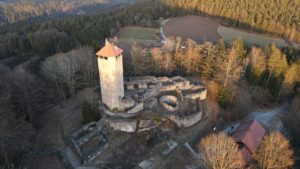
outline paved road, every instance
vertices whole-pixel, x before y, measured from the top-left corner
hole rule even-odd
[[[248,118],[258,120],[256,121],[265,122],[269,122],[273,117],[278,116],[278,115],[286,110],[287,110],[288,106],[288,104],[286,103],[281,106],[280,106],[268,111],[254,112],[249,115]]]
[[[162,21],[160,28],[160,32],[162,37],[163,37],[163,41],[166,41],[167,37],[165,35],[163,31],[163,28],[166,23],[170,21],[170,19],[165,19],[167,20]]]

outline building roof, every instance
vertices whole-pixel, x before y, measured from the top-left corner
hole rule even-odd
[[[243,148],[239,149],[239,152],[244,162],[247,163],[251,160],[251,152],[245,147],[241,147]]]
[[[233,135],[233,137],[237,143],[241,144],[242,146],[240,150],[240,152],[244,160],[247,162],[250,160],[252,152],[253,153],[255,153],[261,141],[265,134],[265,130],[261,125],[260,123],[255,120],[250,120],[252,121],[249,121],[242,123],[241,124]]]
[[[110,43],[106,40],[105,46],[96,53],[97,56],[108,57],[115,57],[123,53],[123,50],[116,46]]]

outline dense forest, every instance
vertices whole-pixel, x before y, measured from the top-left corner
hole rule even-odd
[[[234,93],[234,86],[238,84],[241,79],[246,79],[250,85],[257,86],[267,89],[269,93],[260,96],[259,99],[262,103],[269,100],[278,101],[290,94],[294,92],[294,86],[300,82],[300,61],[289,61],[284,53],[274,45],[270,45],[263,48],[253,47],[247,50],[242,39],[237,39],[230,45],[226,45],[224,40],[220,40],[218,44],[213,44],[209,41],[202,44],[198,44],[192,40],[183,40],[178,37],[168,42],[160,49],[156,49],[148,53],[142,52],[142,48],[135,44],[129,51],[130,58],[128,62],[125,60],[127,76],[145,75],[145,73],[156,75],[184,75],[182,76],[199,75],[205,79],[212,79],[216,80],[224,91],[219,94],[223,95],[225,90],[231,97],[235,97],[229,93]],[[229,106],[231,99],[222,96],[220,102],[223,107]],[[185,45],[185,50],[180,47]]]
[[[111,7],[112,5],[123,4],[129,3],[135,0],[68,0],[64,1],[56,0],[45,0],[41,1],[29,0],[15,0],[17,1],[10,2],[0,5],[0,25],[7,23],[12,23],[25,20],[37,17],[47,17],[45,16],[60,17],[66,15],[79,15],[89,13],[93,11],[100,10],[106,7]]]
[[[34,23],[19,23],[3,26],[0,30],[0,57],[1,59],[13,56],[20,56],[25,53],[28,53],[32,55],[39,55],[48,56],[60,52],[64,52],[81,45],[87,45],[98,48],[100,41],[110,36],[123,26],[133,24],[138,25],[142,25],[148,21],[146,20],[153,20],[158,18],[160,13],[164,10],[161,8],[159,13],[156,12],[159,6],[154,7],[152,2],[148,1],[146,6],[144,3],[139,3],[131,6],[108,10],[99,13],[86,16],[75,16],[67,18],[45,21],[41,21]]]
[[[130,6],[114,8],[93,14],[84,16],[76,16],[65,18],[46,21],[39,21],[31,23],[18,23],[2,26],[0,30],[0,59],[16,56],[23,57],[24,54],[33,56],[38,55],[48,56],[60,52],[64,52],[78,46],[87,45],[97,48],[101,40],[107,37],[114,35],[122,26],[129,25],[139,25],[143,26],[156,25],[156,20],[160,17],[167,17],[194,13],[199,14],[198,10],[187,11],[187,9],[191,3],[180,4],[186,1],[180,1],[172,2],[172,6],[170,0],[157,0],[153,1],[147,1],[138,3]],[[281,6],[274,5],[266,6],[267,10],[255,10],[256,14],[251,14],[244,15],[249,17],[256,16],[260,16],[262,22],[270,23],[271,20],[279,17],[282,21],[277,23],[284,23],[285,27],[290,25],[296,29],[299,29],[299,11],[299,6],[298,1],[290,1],[290,7],[293,12],[281,13],[275,12],[278,17],[264,17],[264,15],[269,15],[270,12],[265,11],[278,11],[277,8],[281,10]],[[223,10],[222,5],[225,1],[221,1],[217,3],[208,3],[206,8],[205,3],[201,4],[202,9],[212,9],[208,11],[213,11],[213,8],[209,8],[209,4],[218,4],[222,6],[216,11],[223,11],[222,15],[227,15],[235,13],[234,9],[240,9],[244,3],[237,3],[240,1],[236,1],[238,8],[230,8],[226,5]],[[245,27],[245,24],[241,24],[242,22],[246,23],[248,18],[246,17],[244,22],[242,17],[239,21],[230,22],[235,20],[224,18],[223,22],[248,29],[252,29],[255,27]],[[292,57],[296,55],[294,50],[285,50],[288,55]],[[298,36],[297,31],[293,31],[295,34],[292,39],[294,39]],[[280,29],[274,27],[274,31],[268,30],[272,32],[280,30]],[[261,23],[256,23],[258,24],[257,28],[260,30]],[[182,5],[181,8],[174,6],[174,5]],[[284,28],[285,31],[289,30],[288,26]],[[207,15],[217,15],[213,14],[207,13]]]

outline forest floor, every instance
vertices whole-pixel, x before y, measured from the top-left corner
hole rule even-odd
[[[39,121],[40,121],[42,125],[38,131],[37,135],[33,149],[34,154],[29,155],[28,165],[28,169],[65,169],[63,164],[56,153],[66,147],[64,137],[71,133],[74,130],[82,125],[81,110],[81,105],[85,100],[97,98],[99,96],[94,92],[93,88],[88,88],[81,91],[73,98],[61,103],[50,109],[41,116]]]

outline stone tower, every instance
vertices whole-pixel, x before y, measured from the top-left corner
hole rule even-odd
[[[121,105],[121,101],[124,96],[124,91],[123,68],[123,58],[122,56],[123,50],[114,45],[110,43],[106,40],[105,46],[96,53],[98,57],[98,67],[100,79],[102,102],[112,110],[114,109],[118,109]]]

